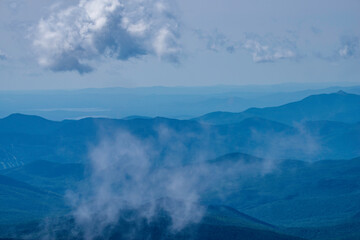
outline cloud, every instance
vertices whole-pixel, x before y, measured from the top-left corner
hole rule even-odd
[[[6,60],[7,58],[7,57],[0,49],[0,60]]]
[[[73,209],[73,214],[76,224],[83,232],[85,239],[95,239],[104,235],[108,228],[117,224],[123,212],[132,209],[139,211],[139,216],[131,221],[140,220],[144,218],[150,223],[157,215],[157,209],[162,208],[170,217],[173,231],[182,230],[187,224],[199,222],[204,210],[197,204],[199,197],[198,187],[199,175],[196,171],[184,168],[175,159],[180,157],[177,152],[173,152],[171,146],[175,147],[179,146],[179,142],[171,135],[167,135],[168,131],[164,130],[158,133],[163,140],[172,138],[173,142],[166,153],[162,153],[166,162],[161,162],[158,149],[150,139],[140,139],[126,131],[118,131],[110,136],[103,136],[98,144],[90,149],[90,176],[78,190],[68,192],[67,196]],[[159,200],[159,199],[170,198],[176,200],[177,204]]]
[[[163,60],[174,62],[178,62],[181,49],[179,42],[179,22],[174,13],[175,6],[161,0],[138,0],[130,1],[108,0],[81,0],[78,5],[65,8],[53,13],[48,17],[40,20],[36,27],[33,43],[39,57],[39,64],[54,71],[77,71],[81,73],[91,72],[94,68],[90,62],[103,58],[112,58],[125,61],[131,58],[138,58],[145,55],[154,55]]]
[[[216,30],[212,33],[207,33],[200,30],[195,30],[195,32],[199,39],[205,41],[207,50],[218,52],[222,50],[225,50],[230,53],[233,53],[236,49],[238,47],[236,43],[232,41],[226,36],[222,33],[221,33],[217,30]]]
[[[338,50],[338,56],[339,56],[344,59],[351,58],[359,57],[360,55],[360,42],[358,37],[354,36],[344,36],[340,39],[341,45],[341,46]]]
[[[355,36],[341,36],[339,39],[339,43],[337,48],[330,54],[327,55],[319,52],[315,53],[315,56],[321,59],[331,62],[337,62],[341,60],[346,60],[358,58],[360,57],[360,41],[359,37]]]
[[[293,152],[297,154],[315,154],[318,150],[315,137],[299,124],[294,135],[285,135],[272,132],[252,132],[251,144],[259,147],[254,150],[267,158],[261,159],[244,154],[233,153],[216,159],[213,155],[216,145],[212,139],[216,138],[222,141],[226,139],[214,132],[208,132],[208,125],[200,125],[187,128],[178,126],[173,128],[166,124],[160,122],[150,129],[147,135],[143,128],[131,131],[104,125],[100,126],[99,139],[94,144],[89,146],[89,161],[87,169],[87,177],[74,189],[68,191],[66,197],[71,207],[70,220],[64,222],[60,219],[44,223],[38,236],[31,237],[31,239],[56,239],[56,234],[60,234],[65,239],[116,239],[112,236],[116,230],[131,232],[129,226],[139,226],[134,231],[141,232],[141,223],[155,224],[159,216],[165,212],[171,225],[161,230],[170,234],[177,233],[189,225],[201,222],[205,209],[201,203],[218,203],[223,204],[228,196],[241,189],[243,181],[249,178],[260,177],[275,171],[285,152]],[[145,236],[136,238],[115,238],[118,239],[149,239]],[[137,212],[134,216],[128,212]]]
[[[225,35],[217,30],[211,33],[207,33],[199,30],[196,30],[195,32],[199,39],[206,42],[206,49],[212,51],[216,52],[225,51],[232,53],[239,49],[245,50],[246,52],[250,53],[254,62],[257,63],[274,62],[279,60],[288,59],[296,60],[300,58],[295,42],[290,40],[287,38],[278,38],[269,35],[265,36],[261,36],[254,34],[246,34],[239,40],[235,41],[229,38]]]
[[[90,162],[88,170],[89,176],[76,190],[68,191],[67,198],[72,208],[72,215],[75,222],[74,229],[66,229],[68,231],[84,235],[83,239],[96,239],[100,237],[106,240],[107,231],[118,224],[124,213],[130,210],[136,210],[137,216],[127,220],[133,223],[140,222],[146,219],[146,223],[152,223],[158,217],[159,209],[166,212],[170,219],[171,227],[163,230],[174,234],[189,225],[199,223],[202,219],[205,209],[200,203],[203,198],[209,197],[209,190],[214,198],[223,198],[228,194],[224,189],[223,183],[230,182],[239,177],[262,175],[268,173],[268,162],[256,161],[247,161],[241,157],[227,161],[208,161],[212,151],[209,146],[205,147],[207,140],[197,133],[190,131],[178,131],[165,125],[159,125],[154,128],[155,136],[149,138],[137,136],[121,129],[112,129],[110,134],[103,134],[97,144],[90,148],[89,158]],[[189,140],[193,140],[201,137],[203,145],[199,146],[195,143],[189,144]],[[47,231],[53,232],[54,226]]]
[[[274,62],[280,60],[287,59],[291,59],[295,60],[299,58],[299,54],[297,52],[296,44],[288,39],[277,39],[273,37],[269,36],[265,37],[261,37],[257,35],[252,34],[246,36],[242,44],[242,48],[249,52],[252,56],[253,61],[256,63]]]
[[[312,25],[310,29],[313,34],[318,35],[322,33],[322,30],[320,28],[313,26]]]
[[[251,142],[257,143],[257,147],[252,150],[252,154],[263,157],[269,161],[268,169],[270,172],[273,171],[282,160],[287,158],[298,159],[309,161],[311,161],[318,158],[321,153],[325,150],[319,137],[316,133],[312,132],[306,127],[305,123],[294,123],[294,129],[292,133],[282,132],[281,133],[272,131],[266,132],[257,131],[254,129],[251,130]]]

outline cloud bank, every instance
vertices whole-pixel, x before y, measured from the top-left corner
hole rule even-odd
[[[90,61],[105,58],[112,58],[125,61],[131,58],[137,58],[146,55],[154,55],[163,60],[174,62],[178,62],[181,49],[179,42],[179,22],[174,12],[175,7],[166,1],[160,0],[137,0],[131,1],[109,0],[81,0],[78,5],[66,8],[53,13],[49,16],[40,20],[36,27],[33,44],[39,56],[38,60],[40,65],[53,71],[76,71],[82,73],[91,72],[94,68]]]

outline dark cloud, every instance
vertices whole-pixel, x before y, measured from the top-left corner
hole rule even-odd
[[[78,59],[75,57],[69,54],[66,54],[64,53],[57,59],[56,64],[49,66],[49,69],[53,71],[71,71],[75,70],[82,74],[88,73],[93,71],[93,69],[90,65],[82,63],[80,63]]]

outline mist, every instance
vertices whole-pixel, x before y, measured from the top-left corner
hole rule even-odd
[[[270,172],[268,166],[270,162],[260,159],[249,161],[240,157],[234,161],[223,161],[211,160],[214,154],[209,146],[210,141],[194,132],[180,132],[174,129],[162,125],[155,128],[157,137],[140,138],[130,132],[115,128],[111,133],[104,131],[100,134],[97,143],[89,146],[89,160],[86,179],[74,189],[66,191],[66,199],[71,209],[70,215],[74,221],[73,231],[76,236],[80,235],[89,240],[111,235],[121,219],[140,228],[144,221],[148,224],[158,220],[158,216],[163,212],[170,218],[170,225],[166,231],[173,234],[178,232],[190,225],[200,223],[204,214],[206,198],[225,199],[228,193],[226,185],[233,180],[245,177],[261,176]],[[190,146],[186,146],[188,139],[196,139],[203,142]],[[128,215],[129,211],[134,211],[137,213]],[[131,233],[127,238],[132,239]]]

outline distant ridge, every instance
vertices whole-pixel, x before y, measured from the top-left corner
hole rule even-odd
[[[30,115],[19,113],[13,113],[6,117],[0,120],[0,121],[7,122],[17,122],[28,121],[30,120],[34,122],[40,123],[49,122],[53,122],[42,117],[35,115]]]
[[[17,91],[0,91],[0,118],[15,112],[42,116],[50,120],[78,119],[88,116],[107,116],[111,118],[122,118],[135,115],[152,117],[159,116],[187,119],[197,117],[214,111],[240,112],[252,107],[264,107],[277,106],[302,99],[309,95],[334,92],[341,90],[351,93],[360,94],[360,86],[342,86],[331,84],[296,84],[259,85],[237,86],[228,86],[224,85],[201,87],[154,87],[132,88],[104,88],[61,90]]]
[[[217,124],[224,124],[235,123],[250,117],[259,117],[288,124],[292,124],[296,122],[309,121],[318,121],[323,120],[334,121],[338,121],[350,123],[354,123],[360,121],[360,95],[350,94],[341,90],[336,93],[313,95],[307,97],[299,101],[290,103],[276,107],[258,108],[250,108],[245,111],[237,113],[227,112],[213,112],[194,119],[203,123]]]
[[[245,163],[249,163],[260,162],[264,160],[262,159],[248,154],[235,152],[234,153],[230,153],[219,157],[213,160],[209,161],[211,163],[216,163],[233,162],[242,161]]]
[[[335,94],[344,95],[349,94],[345,92],[346,91],[340,90]]]
[[[141,119],[151,119],[151,117],[143,116],[131,115],[133,116],[127,116],[129,117],[122,118],[122,120],[126,120]]]
[[[14,113],[0,120],[0,133],[4,133],[15,132],[29,134],[46,134],[50,132],[55,130],[56,128],[60,126],[60,122],[51,121],[41,117],[33,115],[27,115],[18,113]]]

